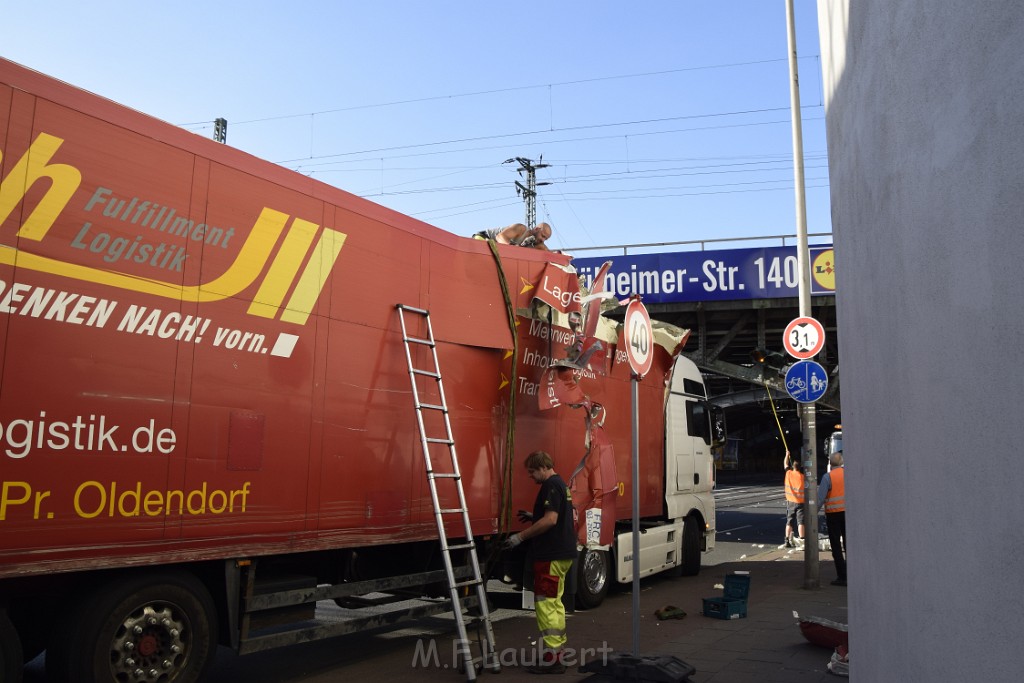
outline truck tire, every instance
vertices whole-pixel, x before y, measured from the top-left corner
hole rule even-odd
[[[101,585],[67,619],[66,628],[59,629],[47,651],[47,676],[52,680],[109,682],[122,681],[159,681],[167,683],[197,683],[212,663],[216,645],[216,613],[209,592],[194,576],[182,573],[163,573],[124,578]]]
[[[680,567],[680,576],[694,576],[699,574],[701,566],[701,535],[700,522],[697,516],[691,514],[685,518],[684,523],[682,555],[682,563]]]
[[[610,563],[610,557],[608,551],[585,549],[580,554],[578,564],[576,602],[577,606],[583,609],[594,609],[602,603],[608,591],[611,580]]]
[[[0,610],[0,682],[7,683],[18,683],[22,682],[23,658],[21,643],[17,631],[7,614],[6,610]]]
[[[27,664],[40,655],[46,649],[47,632],[52,623],[52,616],[57,609],[57,601],[34,596],[31,600],[20,600],[15,604],[8,604],[7,609],[7,616],[17,631],[20,639],[23,658],[23,662]]]

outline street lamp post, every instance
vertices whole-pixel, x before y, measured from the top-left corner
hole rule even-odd
[[[791,105],[797,232],[799,311],[802,317],[811,317],[810,292],[810,271],[807,229],[800,100],[793,0],[785,0],[789,59]],[[816,464],[817,460],[816,435],[816,414],[814,402],[801,405],[802,461],[806,477],[806,492],[805,499],[807,523],[805,530],[805,567],[804,588],[819,588],[819,577]]]

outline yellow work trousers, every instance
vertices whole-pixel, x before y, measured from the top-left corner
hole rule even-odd
[[[557,652],[563,648],[567,642],[565,609],[562,600],[565,584],[565,579],[573,564],[573,559],[536,561],[533,566],[536,621],[546,648]]]

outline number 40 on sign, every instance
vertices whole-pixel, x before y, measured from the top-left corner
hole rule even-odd
[[[624,338],[627,356],[632,370],[635,374],[643,376],[650,370],[653,360],[653,332],[649,316],[646,308],[639,299],[634,299],[627,306],[624,321]]]

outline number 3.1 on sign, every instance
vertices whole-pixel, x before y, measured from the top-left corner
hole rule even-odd
[[[825,332],[820,322],[813,318],[804,316],[794,319],[786,328],[783,335],[783,342],[785,349],[790,356],[799,359],[809,359],[816,355],[823,349],[825,340]]]

